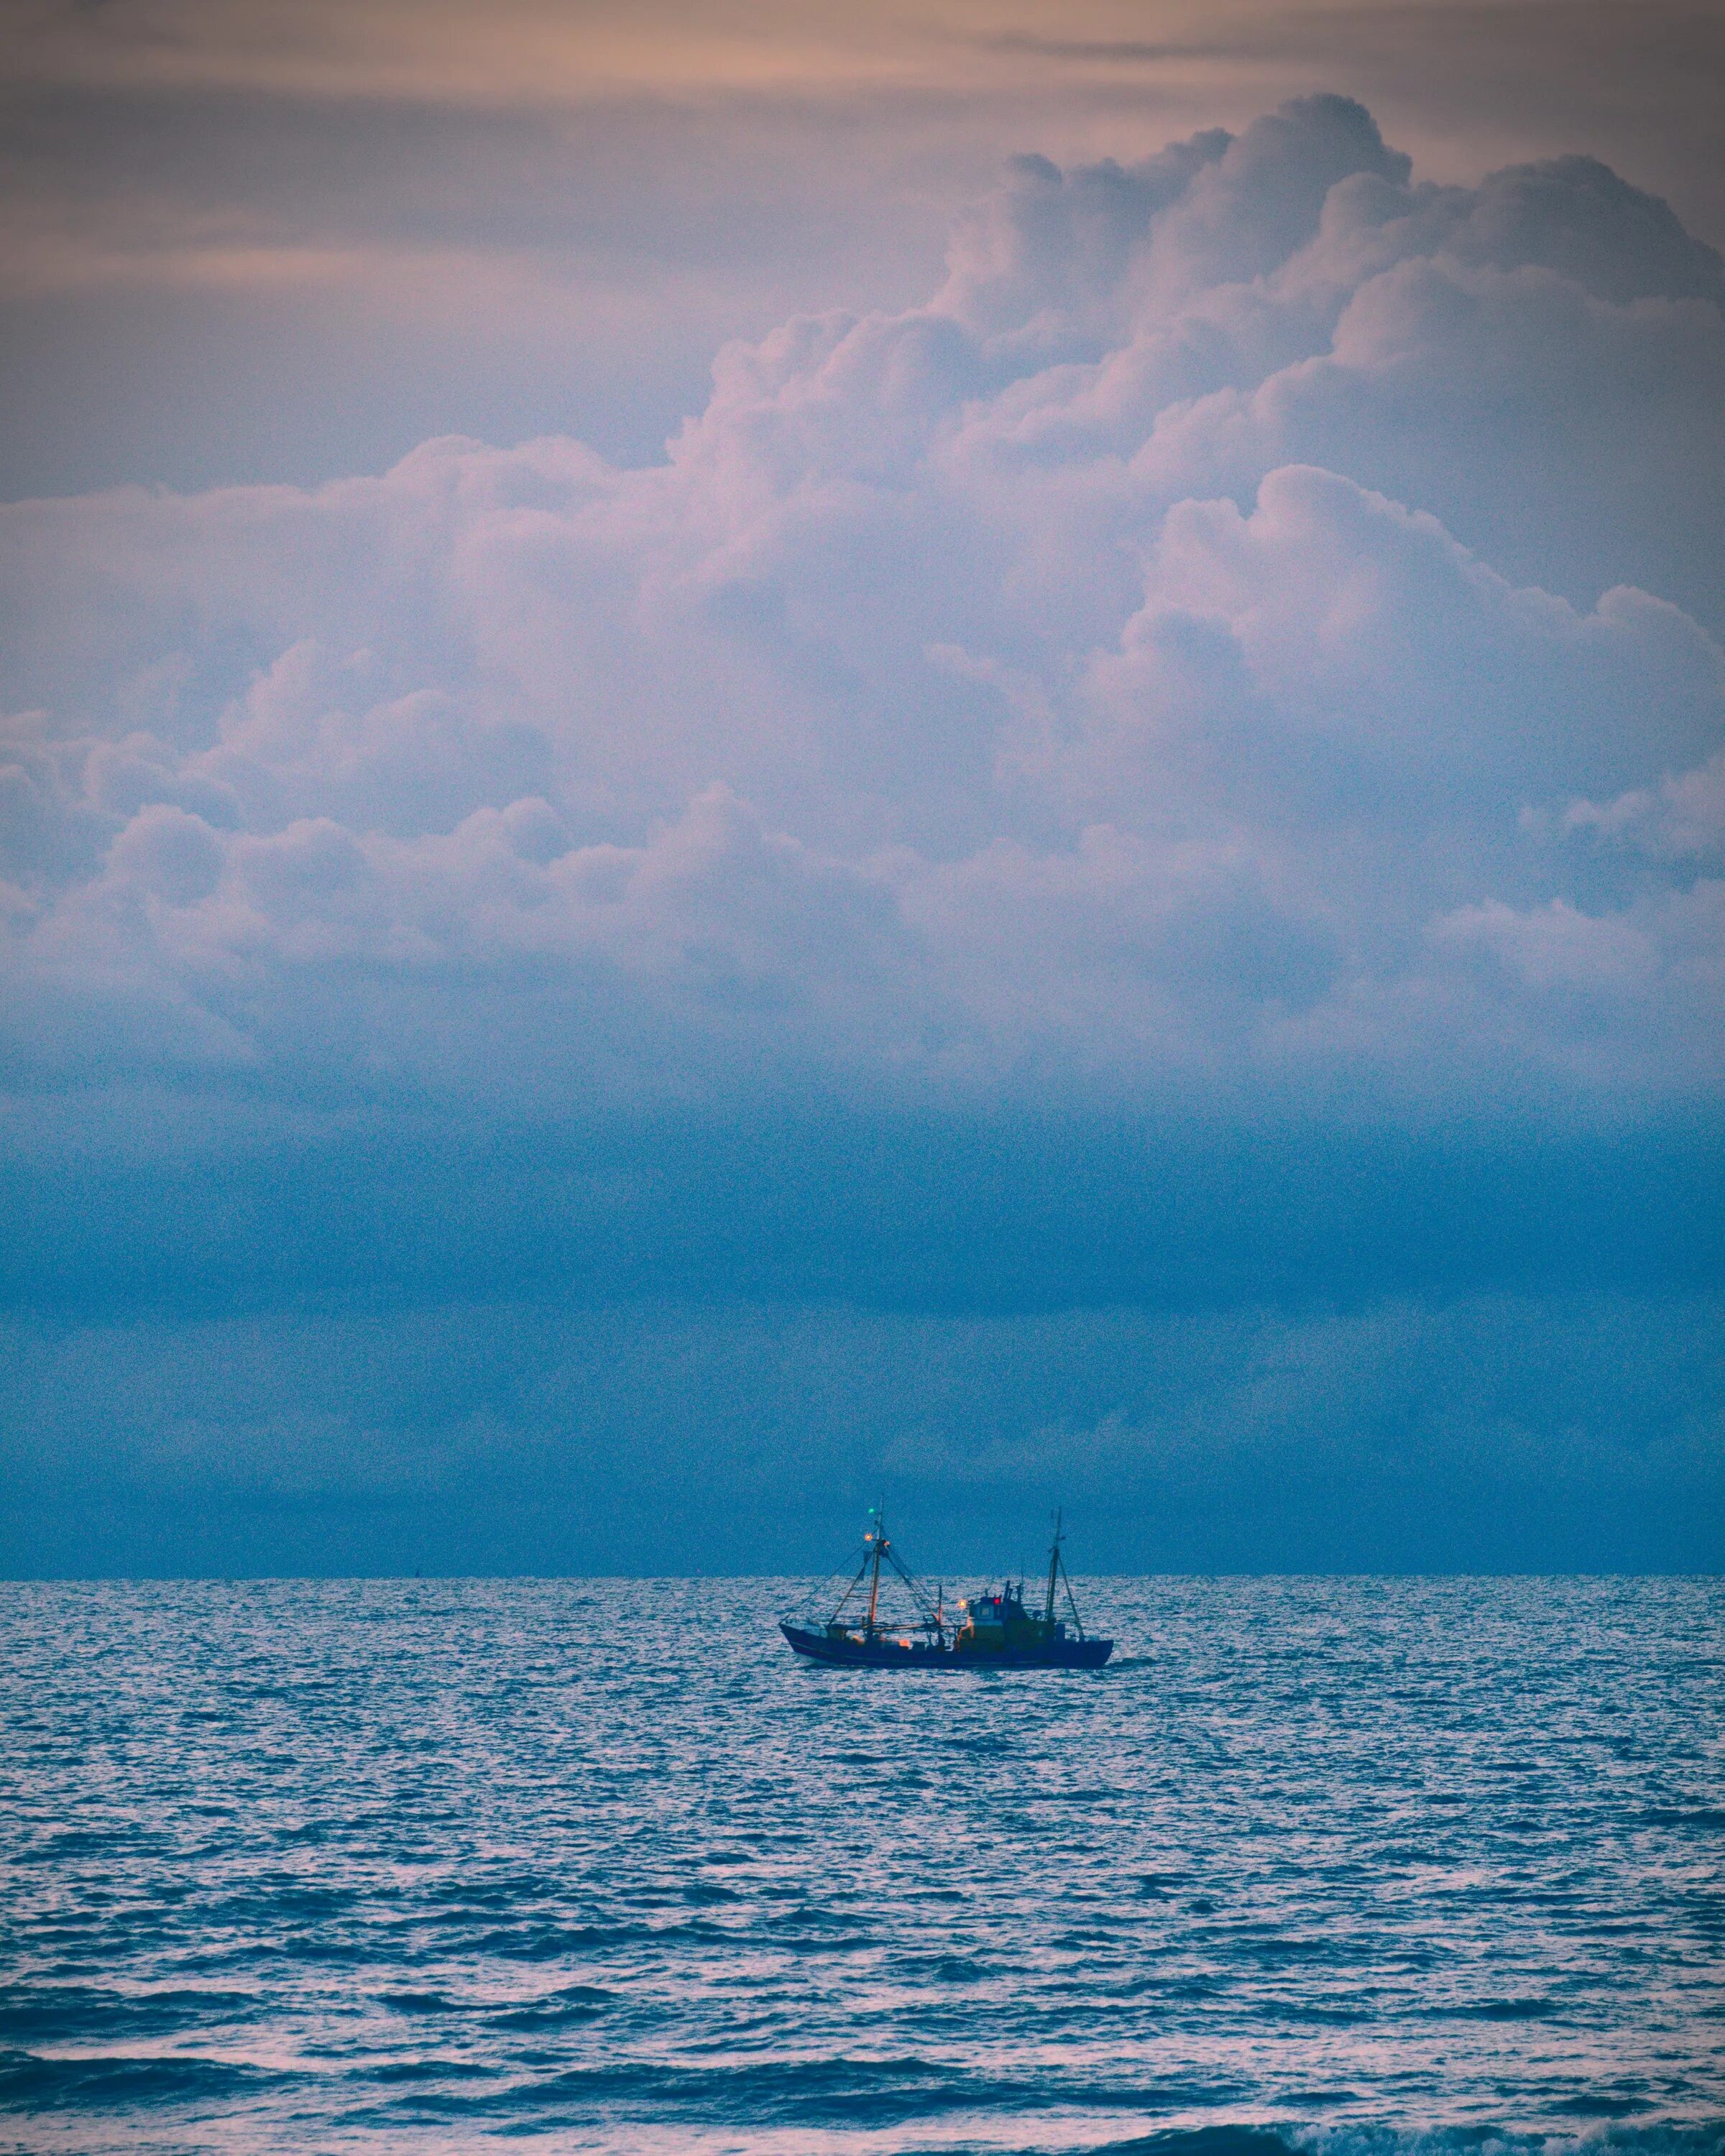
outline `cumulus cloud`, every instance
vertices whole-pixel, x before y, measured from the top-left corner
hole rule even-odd
[[[1397,1114],[1502,1098],[1580,1111],[1716,1096],[1721,884],[1697,838],[1714,814],[1725,711],[1725,280],[1666,208],[1584,158],[1508,171],[1471,189],[1422,183],[1357,104],[1322,96],[1128,166],[1019,162],[957,231],[942,289],[905,313],[803,318],[718,355],[711,401],[653,466],[619,469],[573,441],[430,442],[382,477],[177,497],[132,491],[0,511],[11,619],[0,810],[11,1065],[20,1089],[202,1074],[292,1098],[392,1084],[530,1115],[571,1102],[732,1101],[788,1086],[879,1100],[1333,1101]]]

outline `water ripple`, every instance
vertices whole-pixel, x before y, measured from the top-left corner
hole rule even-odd
[[[790,1583],[262,1583],[0,1587],[0,1785],[7,1960],[0,1969],[0,2107],[29,2156],[476,2150],[501,2137],[552,2139],[560,2156],[1725,2156],[1722,2010],[1725,1589],[1718,1581],[1110,1581],[1088,1597],[1126,1645],[1107,1673],[917,1684],[796,1665],[772,1625]]]

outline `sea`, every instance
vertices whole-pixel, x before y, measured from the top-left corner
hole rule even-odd
[[[755,1579],[314,1581],[18,1584],[0,1587],[0,2146],[10,2151],[418,2154],[529,2146],[607,2156],[929,2156],[1127,2150],[1172,2156],[1363,2156],[1596,2149],[1676,2156],[1725,2152],[1725,1582],[1715,1578],[1098,1578],[1077,1583],[1086,1620],[1119,1642],[1102,1674],[845,1672],[798,1663],[775,1629],[811,1583]]]

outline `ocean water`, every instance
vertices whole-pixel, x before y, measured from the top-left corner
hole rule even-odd
[[[845,2156],[1135,2148],[1213,2156],[1448,2148],[1725,2150],[1725,1582],[1715,1579],[1153,1579],[1081,1581],[1088,1620],[1122,1643],[1104,1675],[912,1676],[820,1671],[795,1662],[773,1628],[803,1583],[504,1581],[13,1585],[0,1588],[0,1836],[4,1855],[0,2147],[37,2151],[443,2152],[536,2141],[557,2151]]]

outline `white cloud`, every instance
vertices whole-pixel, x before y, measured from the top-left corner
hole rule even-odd
[[[1501,175],[1476,190],[1417,185],[1358,107],[1329,98],[1126,168],[1021,162],[957,236],[943,290],[907,313],[806,318],[719,356],[711,402],[657,467],[617,470],[574,442],[430,442],[382,478],[177,497],[129,492],[0,511],[18,721],[0,763],[14,1054],[60,1082],[244,1064],[282,1091],[394,1076],[479,1101],[721,1096],[789,1083],[919,1094],[1302,1088],[1388,1106],[1501,1096],[1650,1101],[1707,1087],[1719,908],[1690,878],[1725,731],[1722,561],[1720,266],[1662,208],[1584,160]],[[1583,827],[1637,841],[1617,884],[1576,839]]]
[[[1656,788],[1636,788],[1602,803],[1582,798],[1571,803],[1562,818],[1562,828],[1568,832],[1590,832],[1631,842],[1661,857],[1717,856],[1725,852],[1725,751],[1720,751],[1697,768],[1665,777]]]

